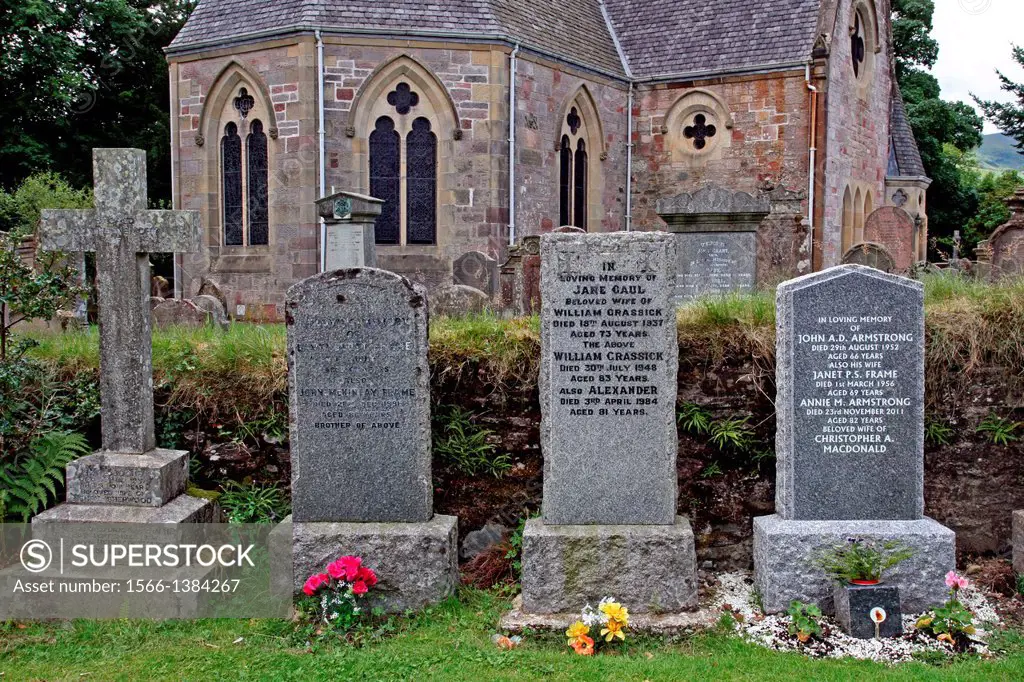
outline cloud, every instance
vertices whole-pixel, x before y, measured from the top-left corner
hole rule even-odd
[[[973,106],[972,93],[985,99],[1006,100],[1010,97],[1001,90],[995,70],[999,69],[1015,81],[1024,81],[1024,71],[1011,58],[1011,43],[1024,44],[1024,35],[1019,30],[1024,21],[1024,2],[1020,0],[936,0],[933,37],[940,43],[939,59],[932,72],[940,82],[943,99],[965,102]],[[994,126],[986,122],[986,133],[999,132]]]

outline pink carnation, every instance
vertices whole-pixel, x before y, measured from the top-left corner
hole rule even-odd
[[[366,583],[358,580],[353,583],[352,588],[354,595],[362,595],[368,593],[368,588]]]
[[[308,596],[312,596],[322,588],[330,583],[330,576],[326,574],[314,574],[308,578],[303,588],[303,592]]]
[[[356,580],[363,582],[369,587],[377,585],[378,579],[374,571],[364,566],[359,569],[356,578]]]
[[[353,556],[342,556],[332,565],[337,565],[338,569],[343,575],[345,579],[350,582],[356,579],[362,564],[361,558]]]
[[[945,584],[950,588],[956,590],[965,588],[969,585],[969,581],[966,578],[959,575],[954,571],[949,571],[945,577]]]

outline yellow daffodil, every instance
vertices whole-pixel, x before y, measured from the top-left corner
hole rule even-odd
[[[599,607],[602,612],[609,617],[610,621],[616,622],[622,626],[628,626],[628,609],[617,602],[609,602],[603,604]]]
[[[601,631],[601,635],[604,637],[606,642],[610,642],[616,638],[624,641],[625,637],[623,630],[623,624],[614,619],[610,619]]]
[[[575,641],[587,636],[590,632],[590,628],[581,621],[577,621],[571,625],[565,634],[568,639],[568,645],[572,646]]]

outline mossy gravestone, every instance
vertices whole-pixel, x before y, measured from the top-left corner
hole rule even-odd
[[[95,252],[99,306],[102,451],[71,463],[67,469],[67,503],[37,515],[32,523],[62,522],[153,523],[213,522],[214,507],[210,502],[184,495],[188,478],[188,452],[157,449],[154,434],[149,252],[195,252],[201,248],[199,214],[193,211],[147,210],[145,152],[133,149],[96,149],[93,156],[95,209],[42,211],[39,239],[44,250]]]
[[[393,611],[417,608],[450,595],[457,581],[457,519],[433,514],[426,291],[399,275],[370,267],[332,271],[300,282],[289,290],[286,308],[290,394],[290,431],[293,507],[292,525],[296,588],[340,555],[360,555],[382,580],[374,592],[379,605]]]
[[[544,614],[575,611],[612,594],[635,612],[676,612],[696,605],[694,538],[688,520],[677,516],[677,441],[675,411],[678,353],[673,295],[675,256],[675,238],[663,233],[621,233],[604,235],[556,234],[543,236],[541,249],[542,345],[540,388],[542,416],[541,443],[544,460],[543,518],[527,522],[523,545],[523,611]]]
[[[954,532],[923,516],[924,309],[922,284],[860,265],[845,265],[780,284],[777,294],[777,453],[776,515],[754,519],[755,580],[768,612],[784,611],[792,600],[817,603],[828,613],[833,609],[832,587],[813,560],[819,549],[857,537],[902,541],[917,552],[893,572],[892,583],[899,585],[904,612],[915,613],[942,601],[945,594],[943,575],[954,567]]]

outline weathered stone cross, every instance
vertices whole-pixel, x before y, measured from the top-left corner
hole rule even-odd
[[[155,448],[150,307],[150,252],[197,252],[200,247],[200,223],[198,211],[147,210],[145,152],[135,149],[95,149],[93,155],[95,208],[90,210],[43,210],[40,228],[40,245],[45,250],[76,252],[93,251],[96,255],[100,334],[100,376],[103,450],[121,453],[145,453]]]

